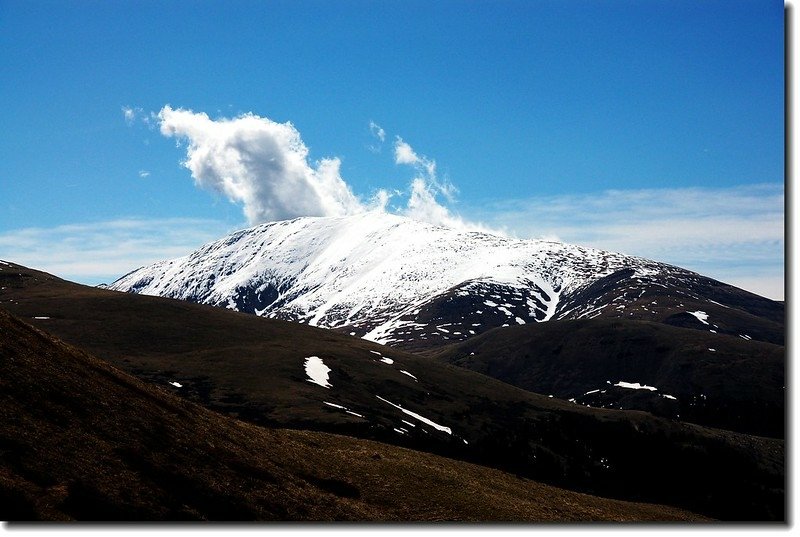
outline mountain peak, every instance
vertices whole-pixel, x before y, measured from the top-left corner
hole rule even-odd
[[[635,257],[551,241],[516,239],[488,233],[437,226],[377,210],[348,216],[306,217],[267,223],[239,231],[207,245],[186,256],[141,268],[112,283],[111,289],[183,299],[340,330],[382,343],[399,343],[415,337],[445,341],[461,339],[497,326],[542,322],[565,315],[572,296],[606,277],[623,270],[629,280],[667,274],[692,275],[688,271]]]

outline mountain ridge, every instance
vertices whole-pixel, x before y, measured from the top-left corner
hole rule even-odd
[[[263,224],[232,233],[185,256],[136,269],[109,285],[109,289],[176,298],[332,329],[381,343],[412,349],[459,342],[498,326],[601,316],[644,318],[748,337],[782,344],[783,305],[681,268],[643,258],[551,241],[509,238],[476,231],[464,231],[424,223],[377,211],[342,217],[305,217]],[[722,308],[733,309],[740,318],[731,326],[694,322],[677,314],[720,312],[721,317],[731,317]],[[657,299],[668,295],[672,300],[668,308],[656,307]],[[754,325],[754,334],[744,331]]]

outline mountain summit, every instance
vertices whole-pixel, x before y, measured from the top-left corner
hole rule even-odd
[[[137,269],[110,285],[111,289],[180,299],[333,329],[381,343],[410,348],[426,348],[459,341],[497,327],[601,316],[650,320],[770,341],[782,339],[783,308],[779,304],[677,267],[632,256],[546,240],[523,240],[432,225],[379,211],[341,217],[305,217],[263,224],[233,233],[186,256]],[[747,317],[731,324],[732,310]],[[721,318],[710,313],[721,311]]]

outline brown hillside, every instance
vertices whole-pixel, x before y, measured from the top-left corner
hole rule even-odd
[[[696,515],[673,508],[604,499],[558,489],[490,469],[401,448],[324,433],[266,429],[216,414],[144,383],[25,324],[0,309],[0,419],[5,425],[0,431],[0,518],[7,520],[194,520],[516,520],[521,521],[612,520],[701,520]]]
[[[593,495],[631,501],[673,505],[717,519],[736,520],[782,520],[784,516],[784,442],[693,425],[640,412],[590,408],[526,391],[471,371],[326,330],[174,300],[101,290],[75,284],[17,265],[7,265],[0,272],[0,302],[14,314],[70,344],[75,345],[154,386],[216,410],[262,426],[333,432],[383,442],[488,466],[540,482]],[[321,356],[330,370],[330,389],[309,382],[303,364],[308,356]],[[406,409],[450,429],[446,433],[404,413]]]

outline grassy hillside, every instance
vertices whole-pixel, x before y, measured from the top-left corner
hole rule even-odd
[[[0,309],[0,437],[0,519],[7,520],[487,520],[543,521],[596,520],[703,520],[699,516],[673,508],[597,498],[547,486],[495,470],[375,442],[322,433],[267,429],[219,415],[132,377],[9,316]]]
[[[536,393],[549,394],[592,406],[645,410],[661,416],[758,435],[783,438],[785,425],[785,350],[783,346],[731,336],[675,327],[653,322],[615,319],[586,319],[500,328],[429,354],[436,359],[487,375]],[[613,386],[620,381],[655,387],[657,391]]]
[[[333,432],[386,442],[490,466],[554,485],[597,495],[678,506],[716,518],[743,520],[781,520],[784,515],[784,441],[700,427],[639,412],[589,408],[525,391],[481,374],[329,331],[174,300],[112,292],[73,284],[42,273],[16,266],[0,271],[0,304],[37,326],[153,384],[211,408],[262,425]],[[303,365],[309,356],[319,356],[330,370],[328,388],[309,382]]]

